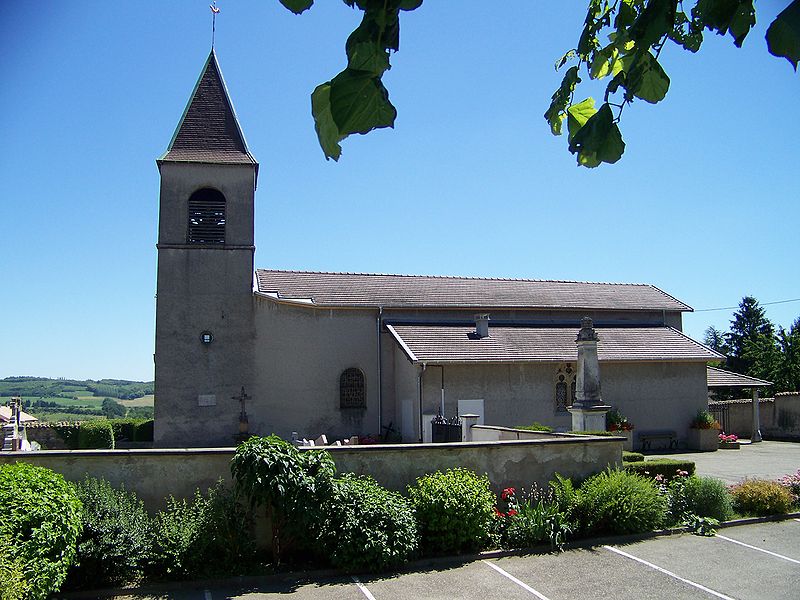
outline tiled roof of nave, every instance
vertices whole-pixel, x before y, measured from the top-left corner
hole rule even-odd
[[[505,279],[404,275],[286,271],[260,269],[256,271],[258,292],[265,294],[272,294],[281,299],[307,299],[320,306],[407,308],[453,308],[486,309],[492,308],[543,309],[636,310],[692,311],[690,307],[652,285],[640,284],[620,284],[520,279]]]

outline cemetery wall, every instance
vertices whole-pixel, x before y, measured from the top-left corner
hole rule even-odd
[[[339,471],[370,475],[387,488],[400,491],[426,473],[457,467],[464,467],[480,473],[487,473],[494,489],[499,490],[505,487],[529,487],[533,482],[545,486],[556,472],[569,477],[581,478],[605,469],[608,465],[621,464],[622,441],[618,438],[596,438],[588,437],[535,440],[438,444],[386,445],[329,448]],[[229,464],[234,452],[233,448],[186,448],[170,449],[42,451],[31,453],[0,452],[0,464],[24,461],[60,472],[69,481],[79,481],[86,476],[101,477],[116,486],[122,485],[138,494],[150,510],[162,509],[166,496],[190,497],[196,488],[205,490],[221,478],[230,482]]]
[[[774,398],[765,398],[759,399],[760,426],[764,439],[792,440],[800,440],[800,393],[796,392],[777,393]],[[752,398],[751,399],[734,400],[711,402],[709,406],[726,406],[728,413],[727,433],[733,433],[740,437],[750,438],[752,430]]]

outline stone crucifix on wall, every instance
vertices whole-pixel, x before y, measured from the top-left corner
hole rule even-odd
[[[593,325],[592,318],[584,317],[581,321],[581,328],[576,339],[577,356],[576,396],[574,404],[567,408],[572,415],[572,430],[577,431],[590,431],[605,430],[605,414],[612,408],[602,402],[600,375],[597,345],[599,339]]]

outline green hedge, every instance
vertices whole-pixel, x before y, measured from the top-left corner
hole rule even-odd
[[[20,462],[0,466],[0,545],[0,570],[3,574],[3,598],[24,595],[26,600],[42,600],[61,587],[76,553],[76,541],[81,530],[81,504],[72,485],[66,482],[62,476],[47,469]]]
[[[351,570],[382,570],[404,563],[417,549],[417,527],[411,502],[400,494],[383,488],[374,479],[350,474],[333,480],[332,493],[321,503],[317,535],[325,550],[325,555],[335,567]]]
[[[494,512],[495,495],[490,490],[490,482],[485,474],[481,476],[467,469],[455,468],[443,472],[439,471],[418,478],[416,484],[408,488],[409,496],[413,505],[418,525],[421,549],[427,554],[452,553],[479,550],[488,543]]]
[[[639,474],[651,478],[661,475],[667,482],[677,476],[679,470],[687,472],[691,477],[695,472],[695,463],[692,461],[684,461],[664,458],[666,459],[655,459],[637,462],[624,462],[624,469],[629,472]]]
[[[641,462],[645,460],[643,453],[635,452],[623,451],[623,455],[622,458],[623,462]]]
[[[114,438],[114,432],[110,421],[103,419],[101,420],[87,421],[80,424],[78,431],[78,449],[114,449],[115,445]]]
[[[115,442],[125,441],[130,442],[146,442],[153,441],[153,419],[148,419],[127,418],[125,419],[114,419],[110,421],[111,425],[113,429]]]

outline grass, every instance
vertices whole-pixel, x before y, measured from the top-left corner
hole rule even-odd
[[[85,415],[83,414],[79,415],[72,413],[58,412],[56,413],[43,413],[35,416],[42,422],[61,422],[65,421],[69,422],[93,420],[106,418],[101,415]]]
[[[127,400],[117,400],[121,405],[128,407],[150,407],[154,406],[154,395],[150,394],[139,398]]]

